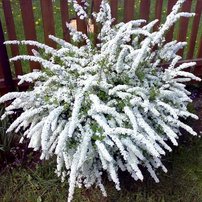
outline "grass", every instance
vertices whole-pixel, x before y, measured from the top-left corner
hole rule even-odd
[[[194,138],[192,141],[188,141],[181,146],[171,154],[166,157],[166,162],[168,169],[168,174],[159,173],[160,180],[160,184],[155,184],[150,177],[146,177],[146,179],[143,183],[134,181],[126,174],[121,173],[121,185],[122,189],[120,192],[116,191],[112,183],[107,181],[105,178],[104,182],[108,193],[108,198],[104,198],[98,189],[94,187],[88,190],[82,189],[76,189],[74,200],[76,202],[91,202],[102,201],[111,202],[115,201],[120,202],[159,202],[198,202],[202,201],[202,158],[201,154],[202,150],[202,143],[201,139]],[[53,161],[46,162],[42,162],[34,169],[20,167],[6,169],[0,173],[0,201],[6,202],[15,201],[19,201],[23,202],[27,201],[31,202],[38,201],[36,202],[43,201],[52,202],[57,201],[62,202],[67,200],[68,186],[67,182],[61,183],[54,173],[55,166]]]
[[[19,1],[15,0],[10,0],[11,2],[12,10],[14,18],[17,37],[17,39],[21,40],[25,39],[23,28],[21,12],[19,4]],[[37,40],[40,42],[44,42],[43,26],[41,13],[40,2],[39,0],[33,0],[32,3],[34,15],[35,23],[35,27],[37,35]],[[55,35],[58,37],[62,38],[62,32],[63,34],[62,28],[60,10],[60,2],[61,1],[57,0],[53,2],[53,10],[55,26]],[[118,22],[122,21],[124,19],[123,14],[124,16],[124,12],[123,8],[124,6],[124,2],[123,0],[119,0],[118,9]],[[8,39],[6,28],[4,14],[3,16],[2,2],[0,2],[0,18],[2,22],[6,40]],[[139,20],[140,16],[140,0],[136,0],[135,3],[134,8],[135,14],[134,18]],[[150,12],[149,21],[154,20],[155,18],[155,2],[157,1],[152,0],[151,3],[150,8]],[[199,47],[199,44],[200,38],[202,34],[202,26],[200,26],[196,42],[195,50],[194,55],[194,59],[197,55],[197,51]],[[162,16],[161,23],[165,21],[166,16],[167,12],[167,4],[168,0],[164,0],[163,3]],[[189,43],[190,38],[192,29],[193,22],[193,18],[189,20],[188,31],[186,41]],[[30,71],[29,65],[28,62],[22,62],[23,66],[23,72],[26,73]],[[175,27],[174,34],[174,39],[177,39],[178,34],[179,30],[179,23],[177,23]],[[20,46],[20,54],[27,54],[27,52],[26,47],[22,46]],[[70,18],[76,17],[75,16],[75,12],[74,14],[71,4],[69,8],[70,14]],[[192,5],[191,12],[194,12],[196,3],[196,1],[193,1]],[[184,58],[186,58],[186,55],[189,48],[189,46],[188,45],[185,49],[184,54]],[[9,48],[8,51],[9,57],[11,57],[11,52]],[[11,64],[13,73],[14,73],[14,68],[13,64]],[[202,25],[202,18],[200,24]]]

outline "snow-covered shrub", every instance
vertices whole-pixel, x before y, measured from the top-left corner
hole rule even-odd
[[[200,81],[200,79],[191,73],[183,71],[187,68],[194,66],[194,62],[177,65],[181,57],[177,55],[177,51],[184,47],[187,43],[174,41],[165,44],[164,36],[168,29],[181,17],[189,17],[195,15],[191,13],[178,12],[184,0],[179,0],[174,7],[164,23],[160,27],[158,31],[153,32],[152,29],[157,19],[144,26],[145,20],[136,20],[112,26],[111,12],[109,4],[104,0],[101,5],[100,12],[94,15],[96,20],[101,26],[101,30],[98,36],[100,43],[95,47],[88,37],[84,34],[75,30],[68,25],[73,39],[77,42],[85,40],[86,44],[80,47],[50,35],[52,40],[59,44],[60,49],[54,49],[46,45],[33,41],[8,41],[7,44],[35,45],[40,51],[33,51],[34,56],[22,55],[14,57],[10,61],[23,60],[37,61],[42,65],[42,69],[19,77],[20,83],[27,82],[33,83],[33,89],[25,92],[12,92],[0,97],[0,103],[11,100],[10,105],[6,107],[5,113],[2,117],[14,114],[19,108],[23,112],[10,126],[7,131],[15,131],[24,130],[24,138],[30,138],[30,147],[41,151],[41,159],[47,159],[53,155],[57,155],[57,173],[63,180],[67,177],[69,181],[69,201],[72,200],[75,186],[79,187],[83,185],[88,188],[95,184],[99,186],[104,195],[107,195],[101,180],[103,171],[109,174],[109,178],[115,183],[116,189],[120,189],[118,170],[128,171],[135,180],[143,180],[143,174],[138,165],[146,167],[148,171],[157,183],[159,180],[155,173],[156,169],[160,167],[166,172],[165,168],[161,161],[161,157],[168,151],[172,151],[170,144],[177,145],[177,141],[181,127],[193,135],[197,135],[191,128],[180,120],[184,118],[191,117],[197,120],[197,116],[187,111],[187,105],[191,100],[184,84],[192,79]],[[87,14],[76,5],[74,6],[81,17],[86,18]],[[167,69],[162,68],[161,63],[170,63]]]

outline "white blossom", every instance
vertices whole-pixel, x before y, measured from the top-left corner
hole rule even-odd
[[[193,79],[198,81],[202,80],[186,70],[186,68],[193,67],[195,62],[178,63],[181,58],[177,53],[187,43],[174,41],[166,43],[165,38],[166,31],[181,17],[192,17],[192,13],[178,12],[184,0],[179,0],[158,30],[153,32],[153,27],[157,21],[157,19],[143,26],[144,20],[135,20],[125,23],[114,25],[108,0],[103,0],[99,12],[93,14],[95,21],[100,24],[101,29],[98,35],[99,43],[94,46],[91,40],[85,33],[79,32],[67,23],[72,39],[78,42],[85,41],[86,45],[77,46],[51,35],[48,37],[59,45],[58,50],[35,41],[8,41],[4,44],[31,45],[38,49],[32,51],[33,55],[21,55],[13,57],[9,61],[25,60],[39,62],[43,69],[19,76],[19,85],[25,82],[31,83],[33,88],[25,92],[11,92],[0,97],[0,103],[7,103],[2,119],[21,110],[21,115],[8,127],[7,132],[25,130],[20,142],[25,138],[30,138],[29,147],[41,151],[41,159],[47,159],[54,155],[56,156],[56,173],[63,181],[67,179],[69,183],[69,192],[68,201],[70,202],[73,198],[75,187],[84,187],[88,188],[95,184],[100,188],[104,196],[108,195],[101,180],[103,171],[107,173],[109,178],[115,183],[116,188],[120,191],[120,184],[118,174],[118,169],[129,172],[135,180],[143,180],[145,173],[141,170],[141,166],[145,166],[153,179],[159,182],[156,172],[160,167],[164,172],[168,172],[161,161],[162,156],[168,151],[172,151],[172,147],[168,140],[177,147],[181,128],[193,135],[197,135],[193,129],[180,119],[190,117],[195,119],[199,118],[187,110],[188,103],[192,101],[184,83]],[[81,20],[89,18],[87,11],[88,4],[86,0],[81,1],[85,7],[80,6],[77,0],[69,0]],[[168,65],[167,70],[162,67],[163,63]]]

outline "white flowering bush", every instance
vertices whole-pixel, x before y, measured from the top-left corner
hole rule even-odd
[[[106,196],[106,192],[101,179],[104,170],[110,178],[115,184],[116,188],[120,189],[118,170],[128,171],[135,180],[143,180],[143,174],[139,166],[145,167],[157,183],[156,169],[160,167],[166,172],[165,168],[161,161],[162,156],[171,150],[171,143],[176,146],[181,127],[193,135],[197,135],[192,128],[181,121],[184,118],[191,117],[197,120],[197,116],[187,111],[187,105],[191,100],[184,84],[192,79],[199,81],[201,79],[183,69],[195,66],[194,61],[177,65],[181,57],[177,55],[177,51],[185,46],[185,42],[174,41],[166,43],[164,37],[168,29],[181,17],[192,17],[192,13],[178,12],[184,0],[179,0],[174,7],[164,23],[160,27],[158,31],[153,32],[152,29],[157,19],[144,26],[145,20],[135,20],[125,23],[120,23],[113,26],[110,7],[106,0],[102,0],[99,13],[94,14],[95,21],[102,26],[98,36],[99,42],[95,47],[88,36],[75,30],[68,24],[73,40],[77,42],[85,40],[85,45],[79,47],[53,36],[49,37],[60,46],[59,50],[34,41],[9,41],[5,44],[35,45],[40,51],[33,50],[33,56],[23,55],[14,57],[10,61],[27,60],[39,62],[42,66],[41,70],[19,76],[19,83],[28,82],[33,83],[33,88],[25,92],[12,92],[0,97],[0,103],[10,101],[2,118],[14,114],[21,109],[22,113],[10,126],[6,132],[23,130],[24,134],[21,141],[26,137],[30,139],[29,147],[41,151],[41,159],[49,159],[52,155],[57,155],[57,167],[56,172],[63,180],[68,178],[69,184],[69,192],[68,201],[72,200],[75,187],[84,187],[88,188],[95,184],[101,189],[102,193]],[[82,20],[87,17],[85,10],[77,5],[77,1],[74,0],[75,9]],[[162,63],[170,63],[167,69],[162,68]]]

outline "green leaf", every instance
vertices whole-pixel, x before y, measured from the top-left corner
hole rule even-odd
[[[97,93],[98,96],[101,100],[106,101],[108,97],[106,93],[107,92],[105,92],[101,90]]]
[[[136,75],[141,82],[144,80],[145,76],[145,74],[142,68],[138,68],[135,73],[136,73]]]
[[[158,70],[154,69],[151,71],[152,75],[156,76],[157,75],[157,71]]]
[[[55,75],[54,74],[51,70],[47,68],[43,68],[42,71],[46,73],[47,75],[51,77],[51,76]]]
[[[103,130],[95,121],[91,126],[92,131],[95,133],[97,132],[102,133],[103,131]]]
[[[68,103],[64,103],[63,106],[64,106],[64,110],[68,110],[70,106]]]
[[[50,98],[48,95],[45,95],[44,98],[45,102],[49,102]]]
[[[97,135],[93,135],[92,138],[92,140],[97,141],[97,140],[101,141],[105,139],[105,136],[103,135],[99,136]]]
[[[187,109],[190,113],[194,113],[195,115],[196,111],[196,110],[193,103],[188,103],[187,108]]]
[[[93,123],[91,126],[92,131],[95,132],[96,132],[98,127],[97,123]]]
[[[37,198],[37,202],[42,202],[42,200],[41,196],[38,196]]]
[[[67,143],[67,147],[71,149],[74,148],[76,148],[78,144],[78,143],[75,139],[71,138],[69,142]]]
[[[58,105],[59,105],[58,100],[55,98],[54,97],[53,104]]]
[[[119,109],[123,110],[122,109],[126,106],[125,105],[124,101],[120,100],[122,101],[119,101],[117,105]]]
[[[157,95],[159,94],[159,90],[154,87],[153,86],[150,90],[150,94],[149,99],[150,101],[154,101],[155,100]]]
[[[1,151],[5,151],[4,148],[4,146],[2,145],[0,145],[0,149]]]
[[[27,178],[29,182],[30,181],[32,180],[32,179],[31,175],[28,174]]]

